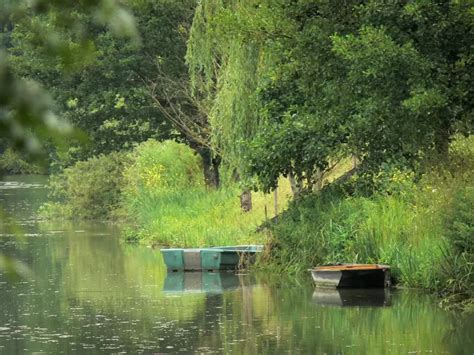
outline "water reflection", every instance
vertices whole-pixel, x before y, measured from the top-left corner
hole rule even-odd
[[[164,284],[163,291],[167,293],[197,292],[212,293],[222,293],[225,291],[229,291],[244,287],[249,287],[256,283],[255,278],[249,275],[245,275],[231,272],[168,272],[165,279]]]
[[[124,246],[117,240],[118,231],[115,227],[97,223],[81,224],[48,224],[35,222],[26,225],[25,232],[29,234],[21,240],[7,235],[0,238],[1,251],[29,263],[34,272],[33,278],[12,285],[0,274],[0,354],[40,353],[53,354],[86,353],[172,353],[299,354],[370,354],[424,352],[440,354],[472,354],[474,321],[439,310],[434,298],[415,292],[397,292],[381,296],[376,305],[383,303],[391,307],[328,307],[314,291],[311,280],[302,280],[298,286],[284,278],[279,279],[268,275],[200,274],[167,274],[159,252],[148,248]],[[27,207],[27,195],[0,196],[15,210],[16,202]],[[360,302],[360,297],[337,292],[333,297],[337,303]],[[27,220],[34,221],[34,214],[21,210]]]
[[[314,303],[322,305],[345,307],[381,307],[390,306],[391,290],[382,288],[362,289],[340,288],[317,288],[314,292],[312,298]]]

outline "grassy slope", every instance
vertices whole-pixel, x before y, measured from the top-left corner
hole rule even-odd
[[[262,224],[266,218],[274,217],[274,196],[261,193],[252,193],[253,210],[247,213],[241,211],[239,199],[240,190],[235,186],[213,191],[208,191],[202,188],[172,192],[165,194],[154,195],[149,193],[141,194],[140,198],[134,201],[133,209],[138,228],[138,237],[143,243],[187,247],[265,243],[267,236],[255,232],[258,226]],[[290,186],[286,180],[282,180],[278,192],[278,206],[280,210],[286,208],[290,195]]]
[[[345,262],[378,262],[391,264],[397,281],[406,286],[436,290],[446,294],[457,294],[471,308],[474,295],[474,225],[474,138],[470,137],[453,143],[449,162],[426,174],[415,184],[411,174],[400,171],[378,177],[388,190],[368,197],[360,195],[347,194],[344,189],[336,186],[329,186],[320,193],[312,194],[291,203],[289,208],[272,228],[271,252],[263,265],[274,270],[278,269],[282,272],[298,272],[319,264]]]
[[[135,226],[129,234],[129,239],[137,239],[144,243],[169,246],[188,247],[268,243],[268,233],[256,233],[257,228],[267,220],[275,216],[274,194],[252,193],[252,211],[246,213],[241,210],[239,198],[241,192],[237,186],[223,187],[216,191],[210,191],[201,186],[194,188],[187,188],[176,191],[160,192],[144,189],[137,193],[127,202],[128,208],[132,213]],[[288,180],[283,178],[279,182],[279,186],[277,194],[278,201],[277,208],[279,213],[286,209],[292,197],[291,188]],[[324,180],[331,181],[352,168],[352,161],[347,159],[340,162]]]

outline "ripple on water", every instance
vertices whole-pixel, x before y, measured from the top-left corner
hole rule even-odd
[[[33,183],[29,183],[17,181],[0,181],[0,190],[7,190],[28,189],[41,189],[46,188],[46,184]],[[1,194],[4,195],[6,194]]]

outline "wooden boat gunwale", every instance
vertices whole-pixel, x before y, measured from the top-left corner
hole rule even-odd
[[[383,270],[390,269],[390,265],[378,264],[342,264],[340,265],[327,265],[315,267],[309,270],[310,271],[340,271],[355,270],[353,271],[360,270]]]

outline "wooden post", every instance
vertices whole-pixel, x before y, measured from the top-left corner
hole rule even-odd
[[[252,195],[250,190],[245,188],[241,194],[240,199],[241,203],[241,207],[244,212],[248,212],[252,210]]]
[[[278,214],[278,187],[276,187],[274,191],[274,204],[275,216],[279,215]]]

